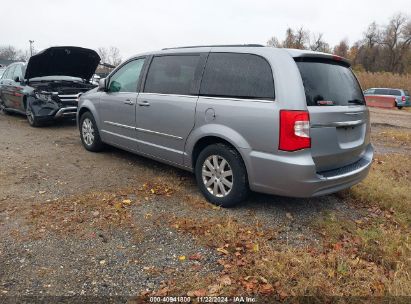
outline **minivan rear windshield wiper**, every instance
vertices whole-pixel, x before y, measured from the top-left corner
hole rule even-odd
[[[353,100],[348,100],[348,103],[356,104],[361,105],[365,105],[365,101],[361,99],[351,99]]]

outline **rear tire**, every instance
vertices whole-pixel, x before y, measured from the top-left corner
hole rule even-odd
[[[208,201],[214,204],[225,208],[232,207],[246,199],[248,195],[249,191],[248,181],[246,168],[240,155],[235,149],[230,146],[220,143],[216,143],[208,146],[201,151],[196,161],[195,172],[197,183],[202,193]]]
[[[403,107],[404,106],[397,106],[397,107],[400,111]]]
[[[79,125],[80,129],[80,135],[82,143],[86,150],[93,152],[98,152],[103,150],[105,144],[101,140],[98,130],[97,125],[93,116],[90,112],[86,112],[81,116]]]

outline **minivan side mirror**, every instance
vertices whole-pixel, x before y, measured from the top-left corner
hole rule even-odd
[[[98,85],[98,90],[101,91],[106,91],[106,79],[104,78],[102,79],[100,79]]]
[[[21,78],[18,76],[16,76],[16,78],[15,76],[13,80],[16,82],[21,82]]]

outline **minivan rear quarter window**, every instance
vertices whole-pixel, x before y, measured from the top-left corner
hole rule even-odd
[[[275,97],[273,76],[271,68],[268,62],[263,58],[257,55],[234,53],[211,53],[208,58],[201,85],[200,91],[200,95],[206,96],[234,98],[251,99],[264,99],[273,100]]]
[[[360,105],[366,104],[359,84],[350,68],[343,63],[331,60],[312,58],[296,58],[296,62],[300,72],[305,90],[306,100],[308,106],[317,106],[328,105],[333,106]]]
[[[389,95],[399,96],[403,95],[402,94],[400,90],[390,90]]]
[[[192,90],[196,69],[201,55],[171,55],[169,56],[162,56],[154,57],[151,63],[147,76],[144,89],[144,92],[153,93],[170,94],[187,95],[191,95],[193,90]]]

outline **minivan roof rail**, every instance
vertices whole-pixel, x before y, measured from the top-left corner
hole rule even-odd
[[[189,46],[176,47],[166,48],[161,49],[163,50],[182,49],[191,48],[210,47],[264,47],[264,45],[258,44],[233,44],[231,45],[207,45]]]

